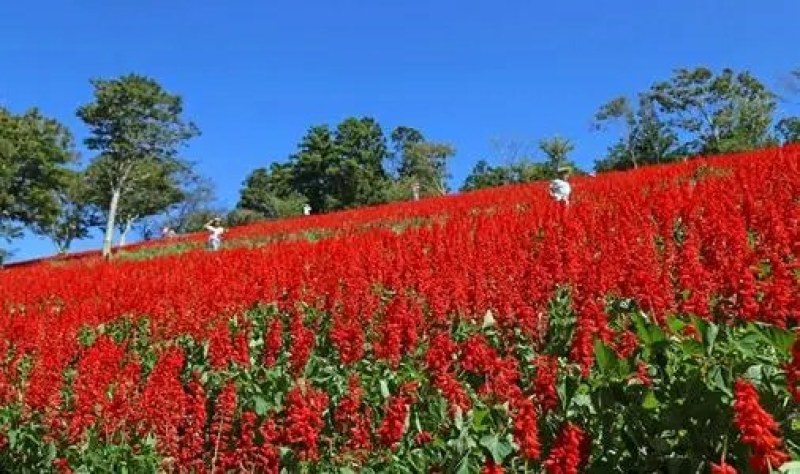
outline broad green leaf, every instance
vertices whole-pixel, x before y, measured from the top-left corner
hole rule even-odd
[[[598,339],[594,344],[596,362],[601,373],[607,374],[616,369],[618,358],[611,348]]]
[[[764,366],[761,364],[756,364],[749,367],[748,368],[745,374],[746,378],[747,378],[757,383],[761,383],[763,378],[763,370]]]
[[[500,440],[496,434],[483,436],[480,441],[480,445],[486,448],[490,452],[495,463],[500,464],[506,456],[511,453],[513,449],[507,441]]]
[[[478,432],[482,431],[484,427],[483,422],[489,414],[489,411],[486,409],[480,408],[474,410],[472,414],[472,426],[474,431]]]
[[[680,346],[685,355],[689,356],[703,354],[704,350],[703,345],[699,342],[695,340],[691,339],[680,342]]]
[[[386,380],[381,379],[379,383],[381,395],[385,398],[389,398],[390,396],[390,392]]]
[[[469,459],[469,454],[468,452],[460,459],[457,469],[456,474],[471,474]]]
[[[778,351],[784,357],[789,355],[795,339],[794,334],[790,331],[771,326],[770,327],[760,328],[760,332]]]

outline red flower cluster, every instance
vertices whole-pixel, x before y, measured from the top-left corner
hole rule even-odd
[[[382,444],[387,447],[394,448],[401,440],[406,430],[410,409],[414,399],[415,386],[412,384],[401,387],[398,393],[390,398],[386,405],[385,413],[377,432]]]
[[[710,463],[710,474],[737,474],[737,470],[732,466],[726,463],[723,459],[719,464],[714,463]]]
[[[554,409],[558,406],[558,397],[556,389],[558,372],[558,359],[552,356],[540,356],[535,360],[536,370],[536,375],[534,381],[534,392],[538,401],[542,412],[547,412]]]
[[[740,379],[735,382],[734,422],[740,433],[742,442],[751,447],[750,465],[758,473],[768,473],[779,467],[789,459],[788,454],[782,450],[782,441],[779,435],[779,428],[773,417],[761,407],[757,391],[751,383]]]
[[[571,423],[567,423],[562,429],[555,441],[549,455],[543,463],[544,470],[549,474],[578,474],[582,465],[585,461],[587,457],[588,438],[581,428]]]
[[[314,460],[318,458],[318,442],[321,431],[324,425],[323,412],[327,409],[328,397],[324,392],[303,386],[296,386],[289,391],[287,395],[285,419],[282,437],[283,441],[295,449],[300,459]]]

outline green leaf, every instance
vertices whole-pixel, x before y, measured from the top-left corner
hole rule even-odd
[[[753,381],[757,383],[761,383],[763,378],[763,370],[764,366],[761,364],[756,364],[749,367],[748,368],[745,374],[746,378]]]
[[[800,461],[791,461],[782,465],[779,469],[781,473],[786,474],[800,474]]]
[[[380,389],[381,394],[383,397],[388,399],[390,396],[390,392],[386,380],[381,379],[379,383]]]
[[[469,459],[469,454],[468,452],[460,459],[457,469],[456,474],[471,474]]]
[[[733,396],[731,389],[725,381],[722,368],[718,366],[714,366],[709,369],[708,375],[709,387],[713,390],[715,389],[721,391],[729,396]]]
[[[707,355],[711,355],[713,352],[715,342],[719,333],[719,328],[715,323],[711,323],[706,326],[706,330],[702,334],[704,342],[706,346],[706,351]]]
[[[784,357],[790,355],[791,348],[794,343],[795,338],[794,334],[790,331],[771,326],[759,328],[759,333],[763,335],[778,351]]]
[[[670,316],[667,320],[667,325],[672,332],[679,333],[686,327],[686,323],[682,321],[678,318],[674,316]]]
[[[618,358],[611,348],[598,339],[594,344],[596,362],[601,373],[607,374],[614,370],[617,366]]]
[[[454,420],[455,426],[459,431],[463,431],[464,426],[463,419],[463,414],[461,408],[457,407],[456,406],[455,414],[455,418]]]
[[[490,452],[495,463],[499,464],[502,463],[503,459],[511,453],[513,449],[508,441],[500,440],[495,434],[483,436],[480,441],[480,445],[486,448]]]
[[[256,395],[254,398],[254,408],[257,415],[263,416],[267,413],[268,405],[267,401],[260,395]]]
[[[472,414],[472,426],[474,431],[479,432],[483,430],[484,428],[483,422],[489,414],[489,410],[483,408],[479,408],[474,410]]]
[[[681,342],[680,346],[685,355],[689,356],[702,354],[704,351],[703,345],[695,339],[689,339]]]
[[[657,409],[660,405],[659,401],[656,397],[653,391],[648,391],[646,394],[642,403],[642,408],[649,410],[653,410]]]

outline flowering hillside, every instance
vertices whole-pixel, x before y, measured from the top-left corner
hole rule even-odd
[[[193,250],[156,259],[40,265],[0,272],[0,472],[281,472],[515,473],[520,472],[770,472],[800,455],[800,345],[793,331],[800,315],[800,148],[786,147],[574,180],[574,200],[568,209],[551,201],[542,184],[508,187],[442,198],[248,226],[231,231],[228,248],[216,253]]]

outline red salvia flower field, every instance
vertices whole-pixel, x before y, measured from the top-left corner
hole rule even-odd
[[[572,180],[575,198],[568,208],[551,201],[543,184],[513,186],[433,199],[233,228],[222,252],[191,250],[151,259],[100,261],[91,256],[4,270],[0,275],[0,470],[24,466],[32,472],[91,472],[123,465],[132,472],[617,472],[767,472],[800,455],[798,392],[800,345],[795,331],[800,313],[800,147],[783,147]]]

